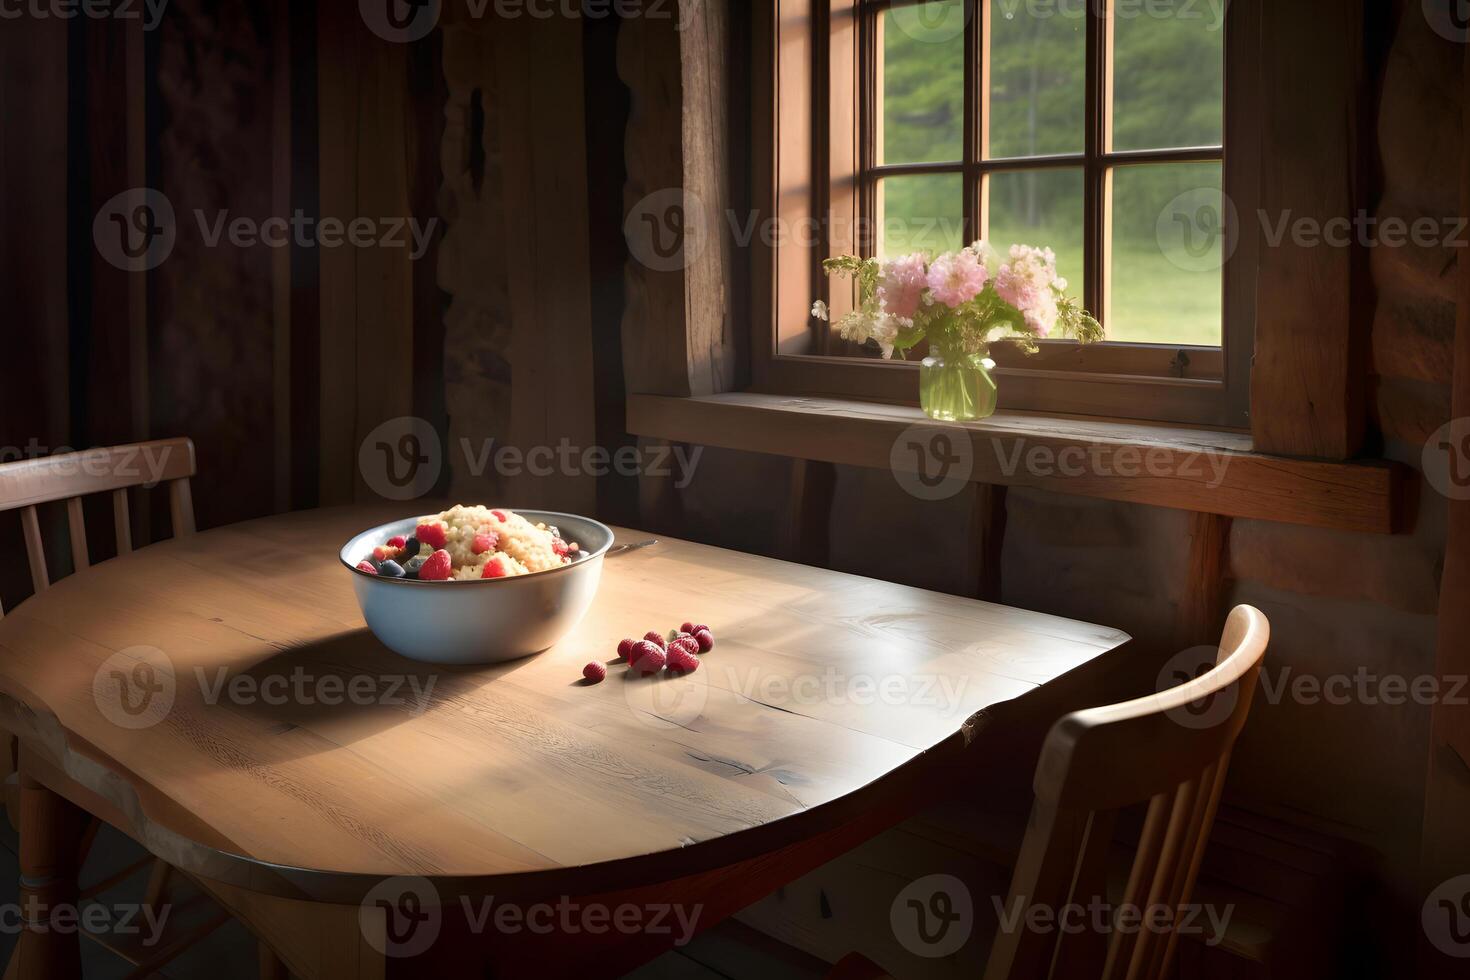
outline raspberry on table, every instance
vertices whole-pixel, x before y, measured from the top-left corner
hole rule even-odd
[[[682,646],[671,647],[667,659],[667,670],[671,672],[682,673],[692,672],[697,670],[700,662],[694,654]]]
[[[631,661],[631,655],[636,641],[630,638],[625,638],[619,642],[617,649],[618,655],[624,659]]]
[[[419,571],[419,579],[423,581],[442,581],[449,580],[452,575],[452,560],[450,554],[446,550],[438,549],[425,561]]]
[[[675,650],[680,650],[692,656],[699,652],[698,642],[693,637],[685,636],[680,636],[671,641],[667,647],[671,657]]]
[[[606,678],[608,672],[604,664],[595,661],[587,663],[583,670],[583,677],[592,684],[599,683]]]
[[[709,652],[714,646],[714,638],[707,627],[695,631],[693,635],[701,653]]]
[[[636,643],[633,648],[633,659],[631,663],[632,668],[644,674],[651,674],[663,669],[667,660],[666,654],[663,648],[649,640],[645,639]]]

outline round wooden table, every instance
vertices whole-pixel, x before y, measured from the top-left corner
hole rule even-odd
[[[993,707],[1027,695],[1128,640],[1116,630],[670,539],[607,561],[600,593],[584,622],[556,648],[526,660],[483,668],[440,668],[400,659],[367,633],[336,550],[352,533],[405,512],[377,505],[288,514],[170,540],[74,575],[0,619],[0,722],[21,740],[23,872],[64,892],[65,815],[73,806],[107,820],[201,883],[306,977],[424,972],[445,956],[502,970],[529,957],[620,971],[660,952],[678,935],[611,929],[596,936],[507,930],[462,914],[486,895],[522,909],[573,899],[580,907],[666,904],[697,908],[702,929],[946,793],[966,749],[982,752]],[[616,641],[691,619],[710,624],[718,644],[691,676],[632,677],[616,660]],[[589,687],[579,677],[589,659],[610,663],[608,680]],[[407,927],[432,919],[434,939],[423,945]],[[31,932],[22,945],[65,943],[64,937]],[[623,543],[650,536],[615,528]]]

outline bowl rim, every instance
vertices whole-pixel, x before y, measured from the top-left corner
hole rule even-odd
[[[344,553],[351,542],[364,536],[411,519],[406,517],[383,523],[353,534],[338,550],[339,562],[353,574],[367,580],[394,586],[432,587],[447,583],[462,586],[480,586],[501,585],[573,571],[602,558],[615,542],[615,534],[610,527],[595,519],[575,513],[500,506],[493,509],[507,510],[520,515],[534,514],[541,518],[570,518],[592,524],[607,533],[606,543],[586,558],[573,563],[528,574],[487,579],[451,580],[428,582],[403,578],[387,578],[365,572],[350,563]]]

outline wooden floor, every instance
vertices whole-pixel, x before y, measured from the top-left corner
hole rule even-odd
[[[827,965],[732,922],[706,933],[681,950],[672,952],[629,975],[629,980],[807,980],[824,976]],[[152,976],[172,980],[254,980],[258,975],[255,939],[241,926],[232,920],[219,927]],[[82,885],[103,881],[146,856],[140,845],[107,825],[102,825],[81,876]],[[85,940],[81,945],[85,980],[123,980],[135,971],[137,939],[120,936],[105,945]],[[210,916],[216,908],[183,878],[175,875],[171,893],[172,917],[166,924],[164,943]],[[18,897],[17,834],[0,810],[0,908],[13,907]],[[150,870],[147,863],[92,899],[113,908],[139,902],[147,885]],[[0,964],[7,962],[18,938],[12,928],[0,928]]]

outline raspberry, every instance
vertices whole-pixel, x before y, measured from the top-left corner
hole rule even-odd
[[[417,540],[435,550],[443,549],[447,542],[447,529],[445,524],[436,521],[419,525],[416,530],[415,535]]]
[[[444,581],[450,579],[452,574],[452,562],[451,557],[447,551],[440,549],[435,551],[424,563],[419,572],[419,579],[423,581]]]
[[[696,653],[700,652],[697,641],[692,637],[681,636],[671,641],[668,647],[669,654],[671,659],[675,651],[682,651],[690,656],[694,656]]]
[[[606,678],[607,672],[606,668],[602,663],[596,662],[589,662],[583,669],[583,677],[592,684],[599,683]]]
[[[617,649],[618,655],[631,663],[631,656],[635,643],[634,639],[626,638],[619,642]]]
[[[567,543],[562,538],[553,538],[552,543],[552,551],[559,556],[565,556],[570,549]]]
[[[679,628],[680,632],[691,634],[694,632],[694,624],[686,620]]]
[[[356,566],[357,570],[373,575],[377,575],[379,573],[369,561],[364,560]]]
[[[508,523],[508,518],[506,512],[499,510],[492,510],[491,513],[502,523]]]
[[[699,661],[695,655],[684,648],[681,646],[670,649],[667,659],[667,670],[671,672],[680,673],[692,672],[698,669]]]
[[[699,648],[699,652],[704,653],[708,652],[714,647],[714,639],[710,630],[706,627],[694,631],[694,638]]]
[[[388,546],[393,548],[402,549],[406,544],[406,539],[402,536],[394,536],[389,539],[387,543]]]
[[[506,577],[507,572],[499,558],[494,558],[486,563],[484,570],[482,574],[482,578],[495,578]]]
[[[650,631],[643,636],[645,641],[650,642],[658,646],[662,651],[666,646],[666,642],[662,635],[655,631]]]
[[[477,555],[496,550],[499,542],[499,535],[492,531],[483,531],[474,537],[472,545],[472,552]]]
[[[665,652],[661,647],[649,640],[643,640],[634,644],[633,652],[632,668],[643,674],[655,673],[664,668],[667,658]]]

